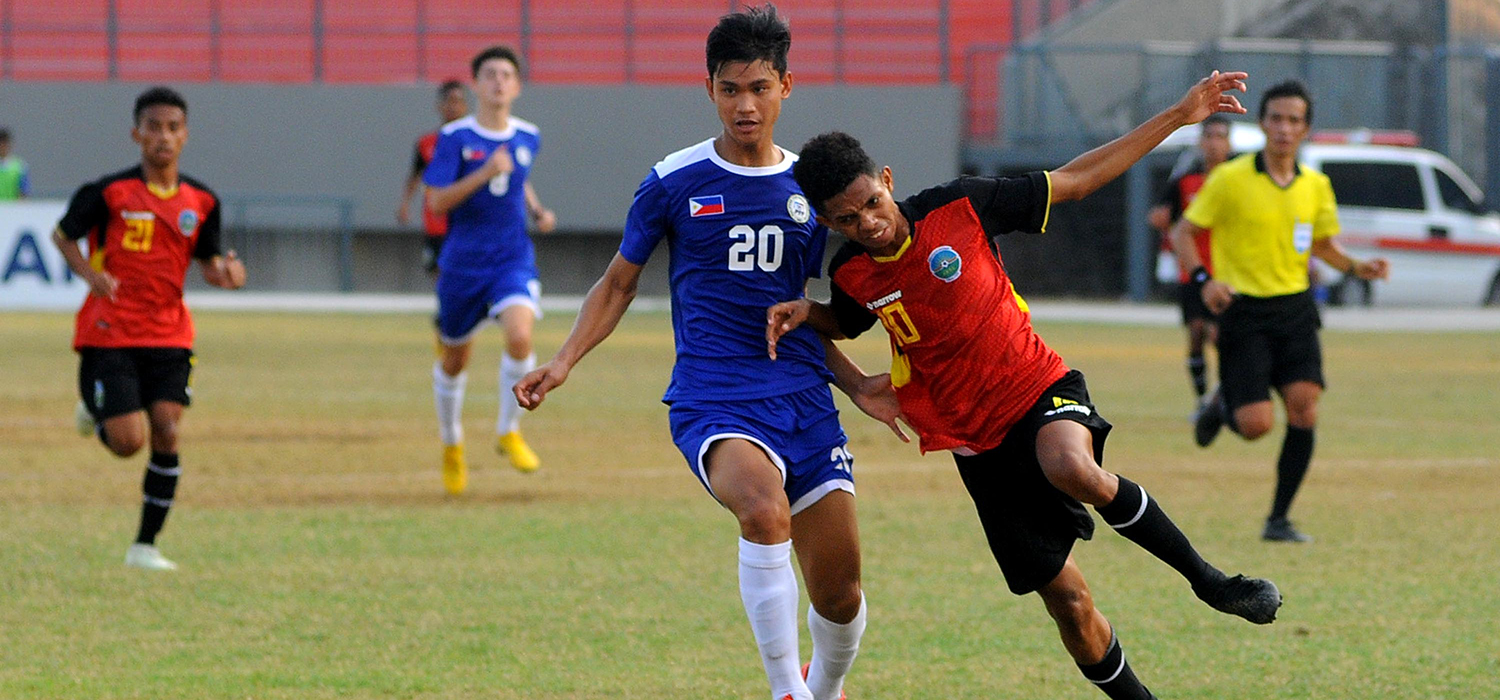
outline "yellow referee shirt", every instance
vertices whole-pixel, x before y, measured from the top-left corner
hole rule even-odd
[[[1309,288],[1308,267],[1313,241],[1335,236],[1339,230],[1334,194],[1328,176],[1299,164],[1290,186],[1279,187],[1266,172],[1261,152],[1239,156],[1213,169],[1183,216],[1194,225],[1212,230],[1211,247],[1214,277],[1230,285],[1238,293],[1256,297],[1271,297],[1299,293]]]

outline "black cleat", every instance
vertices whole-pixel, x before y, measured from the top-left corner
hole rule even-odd
[[[1277,542],[1305,543],[1314,540],[1311,536],[1301,532],[1295,528],[1289,519],[1281,518],[1277,519],[1268,519],[1262,534],[1262,539],[1266,541]]]
[[[1217,583],[1194,590],[1200,599],[1218,611],[1241,617],[1255,624],[1268,624],[1274,621],[1278,610],[1282,603],[1282,596],[1274,583],[1266,579],[1250,578],[1237,574],[1232,577],[1223,578]]]
[[[1212,443],[1224,425],[1226,409],[1220,391],[1216,389],[1208,398],[1203,401],[1194,417],[1194,438],[1197,445],[1201,447],[1207,447]]]

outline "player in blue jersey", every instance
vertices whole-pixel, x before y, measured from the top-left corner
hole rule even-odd
[[[808,277],[819,275],[827,236],[791,175],[795,155],[774,144],[773,128],[793,82],[785,64],[791,33],[771,6],[723,16],[707,38],[707,86],[724,128],[718,136],[667,156],[645,176],[629,212],[621,249],[589,293],[570,336],[552,360],[526,376],[514,389],[521,406],[532,409],[565,380],[576,362],[611,333],[633,299],[642,267],[663,238],[668,242],[676,363],[665,395],[673,438],[695,476],[740,522],[739,577],[741,595],[775,700],[836,700],[856,654],[865,623],[850,455],[827,382],[835,379],[860,408],[895,428],[896,409],[887,374],[869,378],[812,332],[799,333],[774,364],[765,354],[766,303],[802,298]],[[790,559],[794,545],[812,604],[807,617],[814,650],[805,674],[798,669],[798,585]]]
[[[538,277],[534,249],[526,229],[529,216],[541,233],[555,228],[555,215],[541,204],[528,178],[541,143],[538,127],[511,115],[512,104],[521,92],[520,61],[511,49],[498,45],[481,51],[471,62],[477,108],[471,115],[443,125],[424,177],[432,210],[448,217],[448,234],[439,259],[437,333],[441,356],[433,371],[433,387],[443,449],[443,484],[450,494],[461,494],[467,483],[461,415],[473,336],[489,320],[498,320],[508,341],[500,366],[500,403],[497,448],[520,472],[536,471],[540,461],[518,432],[519,408],[508,388],[536,366],[531,342],[534,321],[540,317]]]

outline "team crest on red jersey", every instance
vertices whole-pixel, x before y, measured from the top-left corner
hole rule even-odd
[[[934,249],[928,256],[929,269],[933,275],[946,283],[950,283],[958,279],[962,271],[962,258],[953,247],[945,245]]]
[[[181,234],[186,237],[191,237],[195,232],[199,224],[199,215],[194,210],[188,209],[184,209],[179,215],[177,223]]]

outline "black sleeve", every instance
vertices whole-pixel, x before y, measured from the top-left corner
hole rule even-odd
[[[427,161],[423,157],[420,141],[414,146],[411,166],[410,177],[414,177],[421,178],[423,175],[427,166]]]
[[[878,319],[875,315],[844,291],[834,278],[835,272],[842,264],[861,252],[857,245],[852,243],[845,243],[835,254],[829,266],[828,273],[831,291],[830,305],[840,332],[847,338],[855,338],[873,326]]]
[[[1047,174],[1041,171],[1033,171],[1018,176],[994,178],[986,177],[962,177],[956,182],[971,203],[987,236],[991,238],[1015,231],[1034,233],[1044,232],[1050,207],[1050,185]]]
[[[208,212],[201,224],[193,255],[197,259],[205,261],[222,254],[221,245],[221,224],[220,205],[216,197],[212,209]]]
[[[96,181],[80,187],[71,198],[68,207],[58,225],[66,237],[72,240],[79,240],[107,224],[109,216],[108,207],[103,197],[103,186]]]

